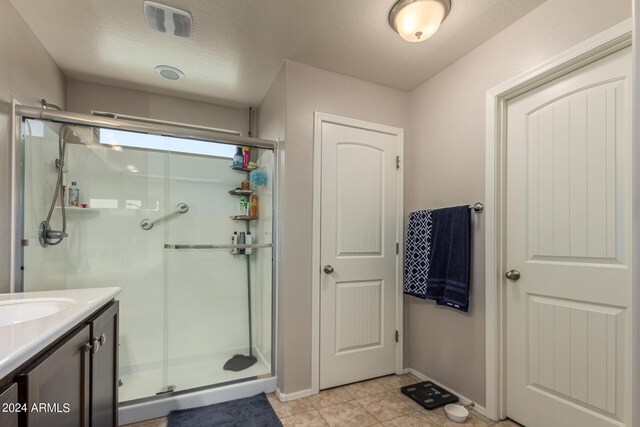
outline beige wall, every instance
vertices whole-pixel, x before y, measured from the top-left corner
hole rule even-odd
[[[243,109],[223,106],[180,98],[82,81],[73,80],[68,82],[67,99],[67,109],[74,112],[90,114],[92,110],[112,112],[130,115],[218,128],[237,131],[246,136],[249,125],[248,109]]]
[[[408,165],[407,182],[420,183],[407,192],[406,211],[484,201],[485,101],[486,91],[629,17],[631,13],[630,0],[550,0],[413,91],[410,98],[412,145],[407,156]],[[406,298],[409,308],[408,330],[409,366],[450,387],[481,405],[485,405],[484,230],[484,217],[475,214],[473,274],[471,309],[468,315],[413,298]]]
[[[282,392],[288,393],[309,389],[311,385],[311,261],[313,174],[313,140],[314,112],[318,111],[360,119],[397,127],[408,130],[408,94],[404,92],[294,62],[288,60],[285,64],[285,87],[279,89],[285,93],[285,126],[286,142],[284,146],[284,174],[281,178],[281,191],[287,196],[280,204],[280,222],[283,233],[280,244],[281,258],[279,292],[278,375],[279,387]],[[264,102],[259,113],[259,123],[268,110]],[[404,138],[408,143],[408,131]]]
[[[64,75],[8,0],[0,0],[0,62],[0,217],[0,292],[9,292],[9,258],[11,189],[10,185],[11,167],[10,155],[12,118],[11,113],[11,100],[15,99],[26,105],[38,106],[42,98],[63,108],[65,104],[65,91],[66,79]]]

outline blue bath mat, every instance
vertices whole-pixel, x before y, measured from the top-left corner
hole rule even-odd
[[[254,396],[202,407],[172,411],[168,417],[168,427],[277,427],[281,427],[282,425],[272,408],[265,394],[263,393]]]

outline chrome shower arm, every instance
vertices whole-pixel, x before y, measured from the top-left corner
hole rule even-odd
[[[143,219],[140,223],[140,227],[144,230],[149,230],[157,223],[168,219],[175,216],[188,212],[189,206],[185,203],[179,203],[177,206],[177,210],[159,218],[153,221],[149,219]]]

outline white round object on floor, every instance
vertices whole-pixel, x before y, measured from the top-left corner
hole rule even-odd
[[[445,411],[449,419],[453,421],[461,423],[466,421],[469,414],[469,411],[464,407],[460,405],[454,404],[449,404],[445,406]]]

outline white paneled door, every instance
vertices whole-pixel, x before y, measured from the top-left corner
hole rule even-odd
[[[398,257],[395,244],[400,240],[400,210],[402,195],[398,190],[400,173],[397,162],[402,140],[398,133],[388,133],[344,118],[344,123],[321,122],[321,184],[320,257],[321,270],[320,291],[320,388],[323,389],[396,372],[396,324],[397,304],[401,296],[398,280]]]
[[[632,263],[631,87],[631,48],[625,48],[509,101],[507,116],[507,221],[506,279],[507,415],[525,426],[627,426],[630,412]]]

